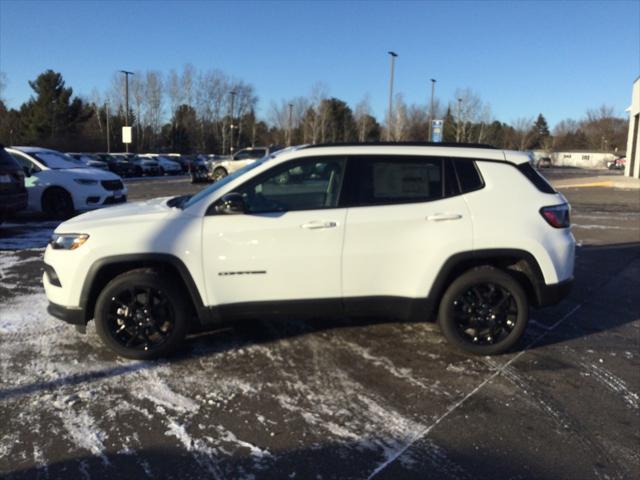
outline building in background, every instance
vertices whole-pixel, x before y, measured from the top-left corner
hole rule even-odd
[[[640,77],[635,80],[632,89],[632,99],[631,104],[628,110],[629,114],[629,127],[626,154],[627,152],[627,159],[625,169],[625,175],[631,177],[640,179],[640,130],[639,126],[640,122]]]

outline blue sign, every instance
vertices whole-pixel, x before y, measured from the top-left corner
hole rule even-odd
[[[444,126],[443,120],[438,120],[434,119],[433,121],[432,119],[432,136],[431,141],[435,143],[441,143],[443,138],[443,124]]]

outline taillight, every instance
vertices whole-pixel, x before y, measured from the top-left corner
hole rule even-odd
[[[541,214],[548,224],[555,228],[566,228],[570,227],[570,208],[568,204],[564,202],[564,204],[552,206],[544,207],[539,210]]]

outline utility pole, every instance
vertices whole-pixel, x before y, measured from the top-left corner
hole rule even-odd
[[[235,97],[237,93],[234,89],[230,92],[231,98],[231,108],[230,119],[231,117],[230,134],[229,133],[230,138],[229,140],[230,146],[230,154],[233,155],[234,151],[234,127],[235,129],[234,120],[234,109]]]
[[[288,135],[287,146],[291,146],[292,142],[292,122],[293,104],[290,103],[288,106],[289,107],[288,126]]]
[[[457,115],[456,136],[456,143],[460,143],[461,129],[461,110],[462,98],[458,98],[457,101]]]
[[[121,70],[121,71],[125,76],[125,127],[129,127],[129,89],[128,85],[129,85],[128,79],[130,75],[134,75],[133,72]],[[129,151],[129,144],[125,142],[126,153],[130,152]]]
[[[430,107],[429,122],[429,126],[428,130],[429,132],[428,141],[431,142],[432,140],[432,126],[434,118],[434,98],[435,86],[436,80],[432,78],[431,80],[430,78],[431,84],[431,92]]]
[[[392,137],[391,133],[393,124],[393,88],[394,76],[395,58],[399,55],[392,51],[387,51],[390,56],[390,81],[389,88],[388,111],[387,141],[391,141]]]
[[[109,102],[107,101],[105,102],[106,118],[106,123],[107,143],[107,153],[110,153],[110,119]]]

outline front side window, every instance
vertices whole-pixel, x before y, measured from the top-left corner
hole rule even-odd
[[[300,160],[286,163],[275,168],[238,189],[243,196],[248,213],[284,212],[288,211],[321,209],[337,207],[343,180],[346,161],[343,157],[324,157]]]
[[[353,163],[350,186],[352,197],[348,203],[355,206],[394,204],[424,202],[442,198],[445,194],[443,186],[443,160],[439,158],[427,158],[403,156],[381,156],[379,157],[355,157],[349,160]]]

